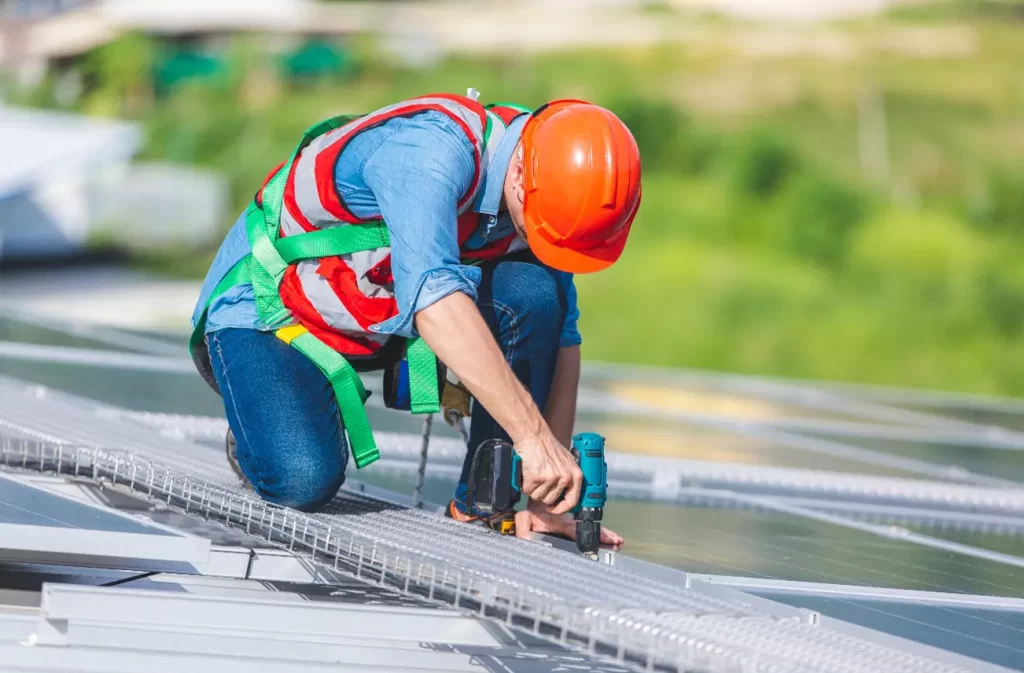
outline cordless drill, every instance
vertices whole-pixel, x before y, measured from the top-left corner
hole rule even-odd
[[[588,557],[596,558],[601,535],[601,525],[607,490],[607,469],[604,450],[604,437],[595,433],[579,433],[572,438],[572,452],[583,474],[582,486],[579,500],[572,510],[575,519],[577,548]]]
[[[494,529],[506,534],[514,534],[514,508],[522,496],[522,468],[520,459],[509,442],[495,439],[485,441],[478,448],[471,466],[467,500],[478,510],[485,514],[504,514],[502,521],[491,524]],[[583,474],[583,481],[579,500],[571,511],[575,519],[577,548],[585,555],[596,560],[607,489],[607,469],[604,453],[604,437],[594,433],[581,433],[573,436],[571,451]]]

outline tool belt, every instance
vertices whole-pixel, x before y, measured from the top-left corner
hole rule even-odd
[[[389,234],[383,221],[345,225],[282,238],[278,236],[285,183],[296,157],[314,138],[351,121],[354,116],[340,116],[322,122],[308,129],[291,157],[266,184],[259,199],[254,198],[245,215],[246,231],[252,252],[228,271],[211,293],[190,339],[190,353],[204,379],[216,390],[205,340],[205,328],[209,308],[214,300],[235,286],[252,283],[259,319],[280,339],[306,355],[326,376],[334,391],[357,468],[365,467],[380,457],[364,406],[369,395],[356,371],[346,358],[297,323],[281,301],[279,287],[288,266],[302,260],[347,254],[390,246]],[[440,411],[440,385],[444,380],[444,371],[433,352],[421,338],[405,340],[405,374],[408,408],[414,415]],[[392,384],[400,384],[401,372],[398,377],[392,376]]]

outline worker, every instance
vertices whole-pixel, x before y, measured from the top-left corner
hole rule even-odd
[[[522,461],[527,506],[516,515],[517,535],[543,531],[572,538],[576,531],[569,511],[580,497],[581,473],[568,449],[574,427],[581,347],[574,275],[609,268],[621,255],[641,200],[641,165],[633,135],[610,110],[579,100],[555,100],[535,110],[509,104],[481,105],[472,89],[468,95],[435,94],[406,100],[361,116],[331,118],[307,131],[290,159],[274,169],[224,239],[206,276],[193,316],[192,355],[201,374],[222,397],[229,426],[228,458],[247,485],[266,501],[308,512],[323,508],[342,486],[350,452],[359,468],[379,456],[363,407],[367,395],[356,372],[394,369],[402,362],[420,411],[436,411],[438,370],[451,370],[473,398],[468,456],[447,515],[459,521],[489,524],[466,501],[466,484],[474,446],[497,436],[512,442]],[[618,548],[623,538],[605,528],[601,542]]]

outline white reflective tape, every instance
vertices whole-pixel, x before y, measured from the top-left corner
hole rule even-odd
[[[292,214],[288,206],[283,204],[281,210],[280,226],[279,231],[285,236],[299,235],[305,233],[305,231],[298,222],[298,221]]]
[[[372,282],[367,277],[368,273],[390,254],[390,248],[378,248],[370,250],[339,256],[353,271],[356,277],[358,287],[361,293],[368,297],[375,298],[390,298],[394,296],[392,290]]]
[[[296,160],[294,174],[294,188],[295,200],[302,214],[310,224],[317,228],[321,228],[329,224],[338,222],[338,218],[334,216],[325,209],[320,198],[318,188],[318,182],[315,169],[318,152],[310,152],[311,146]],[[330,178],[333,183],[333,174]]]
[[[486,145],[483,156],[481,158],[481,170],[482,174],[486,172],[487,168],[490,164],[496,150],[507,129],[503,121],[499,116],[492,112],[488,111],[487,114],[491,122],[491,131],[490,138],[486,140]],[[482,183],[482,179],[478,182]]]

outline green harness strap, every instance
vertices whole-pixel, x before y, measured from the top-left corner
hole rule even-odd
[[[356,251],[389,246],[389,237],[386,227],[377,222],[371,222],[319,230],[300,235],[277,239],[275,246],[276,251],[288,265],[302,260],[347,254]]]
[[[205,337],[205,329],[209,307],[215,299],[225,293],[232,287],[251,282],[251,275],[248,260],[248,256],[234,265],[224,276],[215,287],[208,298],[204,306],[196,327],[191,334],[189,344],[190,354],[194,354],[195,348],[202,343]]]
[[[361,469],[380,457],[364,406],[368,395],[359,376],[343,356],[301,326],[289,326],[274,330],[277,336],[307,356],[324,374],[333,388],[356,466]],[[265,257],[281,259],[286,269],[290,261],[323,256],[347,254],[389,245],[388,234],[384,223],[370,223],[363,225],[339,227],[277,240],[278,245],[291,241],[281,252],[274,243],[265,249]],[[408,344],[410,375],[410,394],[413,399],[413,413],[432,413],[440,410],[436,379],[436,360],[429,348],[422,354],[424,343],[419,337]],[[255,244],[254,252],[241,260],[225,275],[211,293],[190,341],[190,351],[205,339],[205,325],[209,307],[215,299],[233,287],[251,282],[257,292],[257,278],[270,279],[276,289],[280,280],[269,273],[256,254]],[[250,205],[246,222],[250,241],[262,240],[260,234],[266,235],[262,210]],[[261,304],[257,295],[257,311],[265,323],[264,312],[275,310]],[[421,374],[427,367],[431,367],[432,379]]]
[[[264,186],[260,205],[253,201],[247,214],[247,233],[252,250],[252,256],[257,262],[251,270],[257,309],[260,318],[268,327],[273,328],[286,323],[292,317],[283,305],[279,293],[279,285],[289,264],[277,250],[278,238],[285,185],[293,163],[304,148],[320,135],[357,119],[361,115],[348,115],[330,118],[307,129],[289,159]],[[355,252],[368,248],[356,248],[348,252]]]
[[[334,391],[345,430],[348,436],[354,461],[358,470],[381,458],[365,410],[364,404],[369,395],[366,391],[359,376],[343,356],[306,330],[288,342],[308,357],[327,377]]]
[[[285,184],[295,159],[311,140],[362,115],[330,118],[308,129],[289,160],[271,178],[263,188],[261,202],[252,201],[246,212],[246,231],[252,252],[230,269],[211,292],[190,339],[190,353],[204,341],[207,316],[212,302],[233,287],[251,283],[254,289],[257,311],[261,321],[280,338],[307,356],[327,377],[334,391],[357,468],[365,467],[380,457],[364,406],[368,395],[358,375],[343,356],[299,325],[286,326],[292,316],[281,301],[279,287],[288,266],[301,260],[341,255],[390,246],[390,238],[384,221],[378,221],[330,228],[283,238],[278,237]],[[411,412],[415,414],[434,413],[440,411],[436,356],[421,337],[408,340],[406,351],[410,381]],[[492,133],[493,120],[502,121],[488,111],[484,142],[485,148]]]

